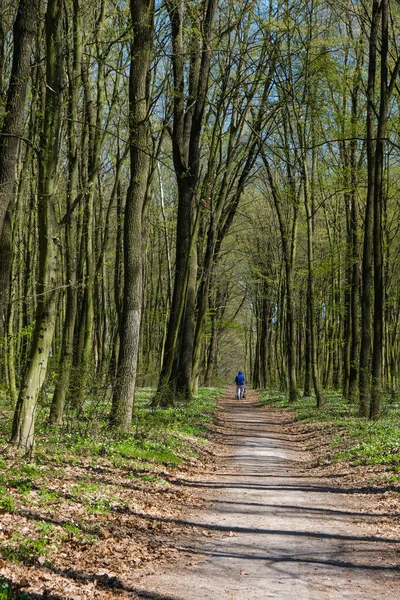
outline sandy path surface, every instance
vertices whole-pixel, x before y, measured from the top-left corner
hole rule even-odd
[[[375,523],[376,515],[364,513],[363,498],[331,485],[329,479],[311,477],[299,462],[300,452],[297,443],[282,428],[282,413],[258,407],[254,393],[240,404],[233,400],[231,390],[222,403],[225,422],[224,435],[230,450],[223,467],[204,480],[188,484],[202,487],[202,496],[210,501],[205,508],[186,513],[186,523],[201,525],[201,533],[178,541],[176,546],[186,552],[176,564],[143,578],[136,591],[140,598],[159,600],[254,600],[272,598],[283,600],[323,600],[327,599],[400,600],[400,543],[386,538],[379,532]]]

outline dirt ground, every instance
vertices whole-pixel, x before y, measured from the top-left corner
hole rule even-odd
[[[222,400],[223,438],[228,453],[217,470],[181,484],[196,488],[207,502],[202,508],[187,511],[179,522],[189,530],[176,540],[176,548],[180,553],[174,565],[167,564],[157,569],[143,570],[139,582],[131,589],[132,597],[157,600],[254,600],[272,598],[283,600],[326,600],[331,599],[400,600],[400,543],[396,521],[399,516],[398,493],[371,495],[360,481],[356,487],[349,474],[326,468],[316,469],[312,464],[322,440],[320,436],[307,435],[306,429],[296,431],[287,412],[259,407],[256,393],[250,393],[244,402],[233,401],[233,393],[230,389]]]
[[[65,540],[61,551],[55,549],[49,566],[46,562],[15,563],[0,559],[0,575],[9,579],[31,599],[64,600],[205,600],[264,600],[271,597],[280,600],[400,600],[400,518],[399,491],[381,484],[373,486],[370,479],[376,480],[376,468],[351,467],[347,463],[331,464],[326,459],[330,433],[325,427],[294,422],[290,411],[259,406],[256,392],[249,393],[246,401],[236,402],[233,387],[221,399],[214,446],[202,448],[198,458],[181,470],[169,471],[162,466],[156,474],[169,485],[159,485],[134,479],[104,463],[95,473],[97,484],[108,485],[122,496],[107,514],[86,516],[84,530],[98,529],[96,541]],[[38,497],[37,507],[31,503],[29,515],[22,504],[11,514],[2,514],[0,520],[0,539],[6,541],[14,530],[29,536],[34,522],[79,522],[81,505],[62,503],[53,515]],[[53,483],[69,490],[88,468],[82,463]]]

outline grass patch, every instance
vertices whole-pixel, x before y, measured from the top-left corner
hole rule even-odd
[[[8,493],[7,489],[2,486],[0,486],[0,510],[1,508],[4,512],[13,513],[15,510],[15,503],[13,498],[9,492]]]
[[[36,426],[36,446],[34,458],[29,464],[24,460],[16,460],[12,453],[9,460],[0,456],[0,509],[13,514],[18,507],[61,505],[65,502],[83,505],[89,513],[109,511],[108,497],[111,491],[100,487],[93,475],[106,463],[108,469],[118,468],[133,475],[140,473],[139,480],[149,484],[159,485],[158,474],[154,469],[158,466],[172,468],[183,465],[187,461],[191,461],[208,442],[210,429],[214,422],[218,398],[222,391],[217,388],[200,389],[198,394],[188,403],[181,403],[171,408],[156,408],[151,404],[155,389],[136,389],[134,417],[131,432],[123,435],[117,435],[109,429],[106,412],[101,416],[99,422],[93,430],[93,435],[85,435],[80,426],[74,427],[68,416],[65,428],[50,427],[47,423],[48,406],[39,411]],[[6,451],[12,416],[11,407],[3,406],[5,417],[0,423],[0,438]],[[48,482],[64,479],[67,470],[76,471],[69,484],[57,488]],[[88,475],[83,476],[83,467]],[[143,476],[143,472],[148,476],[147,481]],[[98,498],[105,499],[99,503]]]
[[[215,417],[217,398],[221,395],[221,390],[214,388],[201,390],[189,403],[170,408],[155,408],[151,406],[151,400],[154,390],[139,390],[136,396],[134,427],[134,434],[128,436],[116,443],[107,445],[106,452],[116,460],[123,458],[143,463],[160,464],[170,466],[179,465],[196,454],[195,445],[200,444],[206,444],[210,429]]]
[[[49,538],[43,537],[36,539],[22,536],[16,532],[12,537],[8,544],[0,545],[0,552],[5,559],[15,562],[23,562],[29,564],[36,562],[39,558],[48,554],[49,550]]]

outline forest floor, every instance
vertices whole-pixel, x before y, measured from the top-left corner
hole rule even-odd
[[[352,466],[347,462],[332,463],[326,459],[330,435],[323,426],[295,422],[289,410],[260,406],[257,392],[250,392],[244,402],[235,401],[232,387],[222,396],[213,448],[201,449],[199,458],[184,468],[155,468],[154,473],[130,478],[127,473],[102,463],[94,474],[99,486],[107,484],[116,494],[114,502],[108,500],[108,511],[80,514],[75,504],[71,503],[70,514],[46,507],[43,501],[25,511],[20,507],[1,515],[0,537],[3,541],[0,574],[15,582],[25,593],[25,598],[46,598],[56,600],[107,598],[167,600],[255,600],[269,598],[288,600],[367,599],[399,600],[400,528],[399,490],[395,485],[371,484],[371,467]],[[4,555],[5,542],[17,526],[20,536],[29,536],[32,523],[43,530],[41,536],[57,549],[52,554],[31,556],[27,547],[28,560]],[[68,488],[68,477],[86,477],[91,468],[82,464],[64,473],[64,487]],[[57,545],[57,529],[66,519],[70,522],[71,536]],[[124,489],[124,497],[117,496],[117,489]]]

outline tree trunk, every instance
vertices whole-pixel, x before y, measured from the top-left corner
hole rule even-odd
[[[374,261],[374,309],[373,332],[372,375],[372,390],[370,412],[370,418],[378,419],[381,413],[382,391],[383,336],[384,328],[383,316],[384,312],[384,284],[383,280],[384,266],[382,218],[383,204],[382,200],[383,188],[383,173],[385,140],[387,128],[388,98],[388,91],[387,87],[388,73],[389,15],[388,0],[382,0],[381,5],[382,32],[381,45],[380,92],[380,103],[376,143],[375,162],[374,197],[374,221],[373,225]]]
[[[311,362],[311,351],[310,328],[310,292],[309,281],[307,284],[306,306],[305,327],[305,349],[304,351],[305,355],[304,360],[305,364],[304,385],[303,397],[311,397],[312,393],[312,385]]]
[[[281,241],[285,266],[286,282],[286,297],[287,357],[289,388],[289,402],[295,402],[298,396],[296,372],[296,366],[297,362],[296,353],[296,343],[295,322],[293,290],[293,265],[295,242],[295,238],[290,238],[287,225],[284,220],[283,215],[282,203],[279,192],[274,180],[270,165],[265,153],[262,153],[263,161],[267,171],[268,180],[278,218],[279,224]],[[297,212],[295,211],[293,227],[293,231],[296,231],[296,226]]]
[[[32,44],[37,28],[41,4],[39,0],[20,0],[13,31],[14,48],[11,75],[7,96],[5,115],[0,137],[0,233],[3,228],[3,224],[14,186],[18,144],[23,131],[24,109],[31,67],[30,62]]]
[[[148,180],[149,158],[146,150],[149,131],[149,76],[152,59],[154,30],[154,0],[131,0],[131,10],[133,33],[129,84],[130,154],[131,178],[126,200],[124,228],[124,280],[123,307],[120,334],[120,348],[117,372],[117,379],[113,395],[110,419],[113,426],[127,432],[131,425],[134,402],[134,396],[139,348],[139,335],[141,322],[143,273],[142,215]]]
[[[310,194],[307,164],[304,162],[303,168],[304,196],[307,226],[308,271],[309,301],[309,320],[310,330],[311,360],[311,368],[314,390],[317,402],[317,408],[321,408],[324,403],[322,392],[320,385],[320,381],[318,365],[317,344],[316,326],[315,321],[314,290],[314,251],[313,228],[313,218],[312,201]]]
[[[359,224],[359,212],[357,198],[357,176],[356,153],[357,141],[353,140],[350,146],[351,184],[351,202],[352,262],[351,291],[351,328],[350,369],[349,380],[348,397],[350,402],[356,402],[358,383],[360,340],[360,326],[359,319],[360,289]],[[352,106],[353,134],[356,138],[355,125],[358,114],[358,87],[353,90]]]
[[[166,404],[172,402],[174,390],[189,398],[191,393],[191,368],[181,373],[173,381],[173,365],[186,366],[190,351],[189,340],[193,352],[195,322],[191,317],[194,312],[194,300],[192,289],[191,255],[197,242],[196,238],[198,229],[199,209],[194,219],[196,190],[200,166],[200,142],[205,104],[208,90],[211,58],[211,34],[218,0],[208,0],[204,2],[201,27],[199,22],[200,16],[193,13],[194,24],[201,33],[200,37],[196,36],[191,39],[192,49],[188,66],[186,62],[186,50],[183,43],[185,32],[184,21],[185,3],[176,3],[170,0],[167,3],[170,18],[173,43],[172,57],[174,80],[174,99],[172,140],[174,167],[177,179],[178,193],[178,210],[176,232],[177,239],[174,288],[165,346],[164,359],[158,385],[158,394],[154,401]],[[194,332],[183,331],[183,343],[178,343],[179,332],[182,332],[181,321]],[[185,105],[186,79],[189,85],[189,97],[187,106]],[[189,316],[183,318],[185,306]],[[187,80],[185,73],[188,68],[189,74]],[[185,297],[190,290],[189,298]],[[187,379],[190,371],[190,380]]]
[[[35,417],[39,393],[45,379],[56,319],[57,295],[56,289],[57,277],[58,238],[53,195],[58,162],[62,88],[62,13],[63,4],[61,0],[49,0],[46,15],[46,95],[39,164],[38,197],[39,251],[38,301],[35,326],[30,357],[21,387],[14,416],[12,432],[12,443],[28,450],[32,449],[34,442],[34,433]]]
[[[66,277],[68,287],[66,293],[66,304],[60,365],[60,374],[55,389],[50,412],[49,422],[58,426],[62,425],[63,413],[71,376],[74,348],[74,332],[76,320],[78,303],[76,284],[76,219],[72,214],[66,225],[65,242]],[[77,138],[75,130],[78,117],[78,100],[80,72],[82,55],[82,27],[79,4],[78,0],[74,0],[74,13],[73,17],[74,25],[74,48],[72,65],[69,70],[69,92],[68,149],[69,174],[67,192],[67,212],[69,212],[76,197],[78,188],[78,157]]]
[[[371,387],[370,374],[370,362],[372,327],[372,315],[371,311],[372,297],[372,269],[374,206],[375,174],[375,129],[374,125],[375,113],[375,93],[376,63],[378,28],[378,10],[379,2],[374,0],[372,7],[371,30],[369,44],[368,84],[367,89],[367,170],[368,174],[367,197],[365,210],[364,239],[362,266],[361,326],[360,368],[359,379],[360,405],[359,404],[360,416],[368,417],[370,412],[370,391]]]

